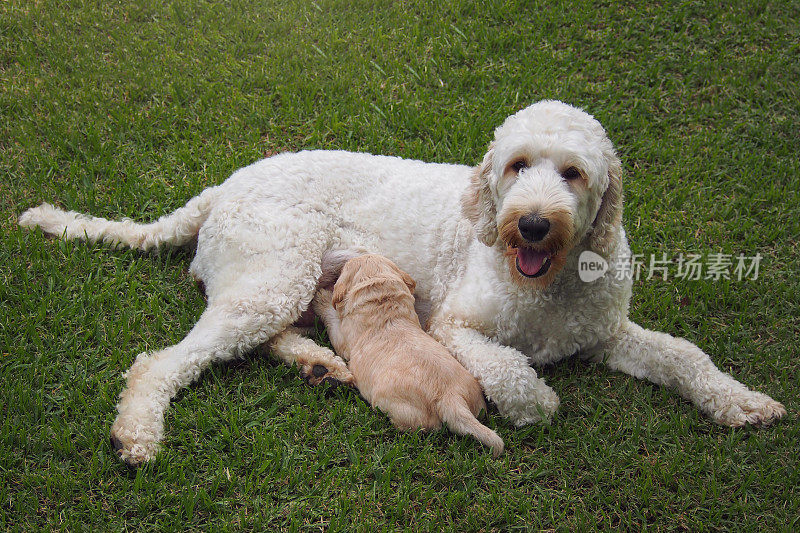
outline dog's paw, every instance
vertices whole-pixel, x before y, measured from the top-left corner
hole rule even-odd
[[[149,432],[145,431],[144,428],[138,427],[133,432],[124,426],[118,419],[112,427],[110,434],[110,444],[119,458],[129,466],[133,467],[137,467],[155,458],[159,450],[159,446],[157,437]]]
[[[511,421],[517,426],[521,426],[543,422],[548,422],[553,416],[560,405],[560,401],[555,391],[539,379],[537,385],[525,395],[524,400],[517,396],[513,399],[504,401],[496,396],[493,399],[497,406],[500,413]]]
[[[785,407],[765,394],[749,390],[733,393],[720,400],[713,402],[713,409],[708,409],[714,421],[720,424],[735,427],[739,427],[749,424],[756,426],[768,426],[786,414]]]

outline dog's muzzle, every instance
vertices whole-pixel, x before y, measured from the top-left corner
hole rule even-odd
[[[543,250],[539,250],[523,245],[515,248],[516,254],[516,267],[520,274],[529,278],[535,278],[544,275],[549,269],[552,263],[550,253]],[[517,225],[519,233],[526,243],[537,243],[545,239],[550,231],[550,220],[534,214],[529,214],[519,218]]]

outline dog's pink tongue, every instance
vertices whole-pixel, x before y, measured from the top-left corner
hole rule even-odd
[[[549,256],[546,252],[537,251],[526,248],[517,248],[517,263],[520,269],[525,275],[532,276],[536,275],[541,269],[544,263]]]

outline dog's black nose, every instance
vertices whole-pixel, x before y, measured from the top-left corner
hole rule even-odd
[[[520,218],[518,222],[518,226],[520,233],[525,240],[532,242],[540,241],[548,234],[551,225],[547,219],[534,215],[527,215]]]

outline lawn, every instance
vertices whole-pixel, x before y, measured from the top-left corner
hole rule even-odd
[[[235,1],[115,2],[10,0],[0,3],[0,496],[0,530],[391,530],[450,531],[626,529],[792,531],[800,527],[797,334],[800,330],[800,135],[800,4],[796,2],[546,2]],[[635,254],[762,256],[758,277],[723,279],[641,279],[635,283],[630,315],[644,326],[688,338],[703,348],[722,369],[785,404],[790,414],[770,429],[718,427],[671,391],[573,359],[539,370],[563,401],[551,424],[516,428],[492,409],[487,423],[505,439],[508,453],[495,460],[471,439],[446,433],[402,434],[351,390],[305,386],[295,370],[259,354],[212,368],[176,398],[167,416],[163,454],[138,471],[119,463],[107,441],[125,371],[138,353],[177,343],[197,319],[205,303],[187,272],[191,249],[146,253],[53,240],[17,227],[20,212],[43,201],[105,217],[148,220],[169,212],[247,163],[281,151],[317,148],[357,150],[442,162],[478,163],[495,129],[508,114],[546,97],[583,107],[603,122],[625,165],[625,224]]]

